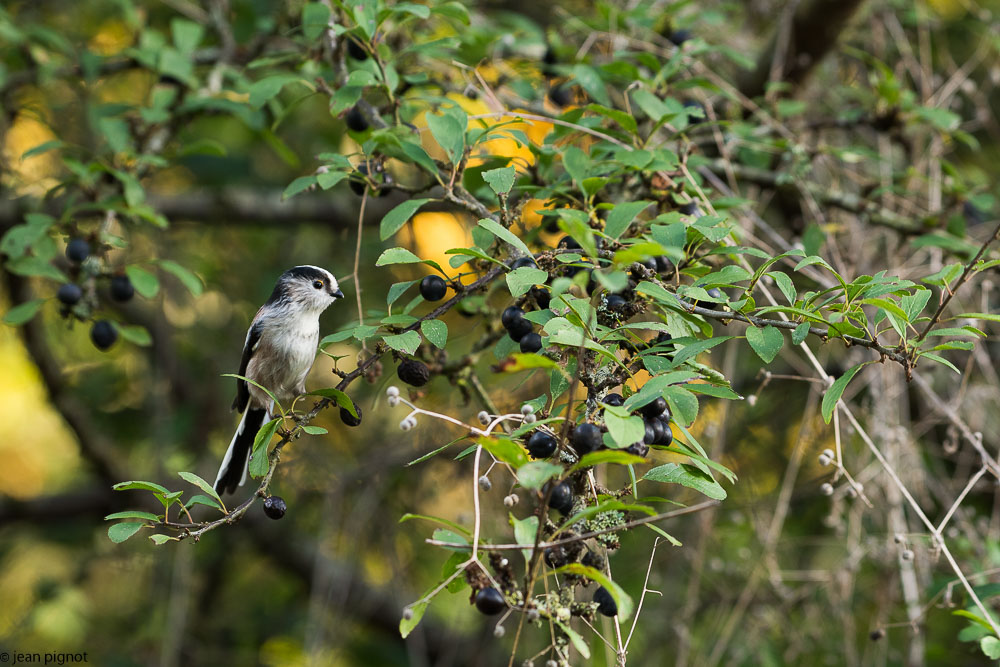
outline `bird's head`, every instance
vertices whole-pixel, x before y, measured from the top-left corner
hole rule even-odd
[[[321,312],[336,300],[345,297],[334,276],[327,270],[312,265],[304,265],[294,267],[284,272],[280,277],[271,298],[272,301],[285,300],[295,303],[303,308]]]

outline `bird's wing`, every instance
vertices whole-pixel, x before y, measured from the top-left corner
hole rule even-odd
[[[249,363],[255,352],[259,342],[262,328],[261,324],[256,317],[253,323],[247,333],[238,374],[245,377]],[[248,385],[246,381],[241,379],[237,379],[237,394],[232,407],[242,413],[246,408],[250,397]]]

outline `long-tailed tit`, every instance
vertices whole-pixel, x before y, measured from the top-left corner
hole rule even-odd
[[[240,366],[239,374],[270,390],[281,404],[305,392],[304,381],[315,359],[319,337],[319,315],[336,300],[344,297],[332,273],[314,266],[296,266],[281,275],[268,301],[259,309],[247,333]],[[273,402],[266,392],[243,380],[238,380],[233,408],[244,414],[222,462],[215,484],[217,493],[231,493],[246,482],[249,455],[259,428],[272,418]]]

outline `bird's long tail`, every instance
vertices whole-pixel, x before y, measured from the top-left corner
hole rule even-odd
[[[242,418],[221,464],[214,487],[218,494],[233,493],[238,486],[242,486],[246,481],[249,457],[257,433],[260,428],[269,418],[268,410],[261,408],[248,407],[244,413]]]

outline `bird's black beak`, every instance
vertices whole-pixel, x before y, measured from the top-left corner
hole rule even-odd
[[[337,290],[330,292],[331,293],[329,294],[335,298],[341,299],[345,297],[342,291],[338,288]]]

